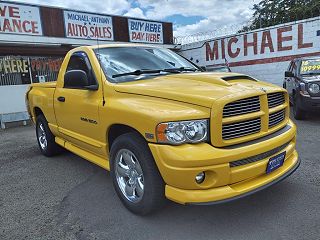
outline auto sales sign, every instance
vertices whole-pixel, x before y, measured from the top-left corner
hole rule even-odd
[[[130,42],[149,43],[156,43],[163,44],[163,30],[162,23],[146,21],[132,19],[128,19],[129,36]]]
[[[39,35],[42,35],[42,28],[40,16],[39,9],[38,7],[23,5],[17,4],[13,4],[2,2],[0,2],[0,33],[13,34]]]
[[[112,17],[104,15],[99,15],[80,12],[70,11],[64,11],[64,21],[65,25],[66,37],[70,38],[87,39],[111,40],[111,42],[114,38],[112,21]]]

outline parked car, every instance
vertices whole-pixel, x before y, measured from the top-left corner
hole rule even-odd
[[[110,171],[115,189],[122,203],[131,211],[138,214],[144,214],[154,211],[162,206],[166,198],[181,204],[208,204],[225,202],[249,195],[272,185],[289,176],[300,165],[296,148],[296,127],[289,117],[289,105],[287,92],[283,88],[256,80],[245,75],[233,73],[214,73],[202,72],[200,68],[167,49],[142,45],[109,45],[101,46],[86,46],[73,49],[65,57],[56,82],[32,84],[26,95],[28,110],[36,126],[37,141],[41,152],[46,156],[52,156],[60,152],[61,147],[66,149]]]
[[[285,78],[283,86],[288,91],[290,100],[293,106],[293,114],[296,119],[301,120],[306,118],[308,112],[320,111],[320,57],[315,57],[313,58],[301,58],[292,60],[289,65],[288,69],[285,73]]]

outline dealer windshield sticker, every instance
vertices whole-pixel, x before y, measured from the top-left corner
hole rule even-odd
[[[13,34],[37,35],[42,35],[42,28],[40,16],[39,9],[38,7],[24,5],[16,4],[12,4],[0,2],[0,33]]]
[[[318,70],[320,70],[320,59],[318,60],[311,60],[303,61],[301,65],[301,72],[308,72]]]
[[[149,43],[154,43],[163,44],[163,28],[162,23],[145,21],[133,19],[128,19],[128,26],[129,30],[130,42]]]
[[[66,37],[71,38],[87,39],[92,40],[92,39],[107,40],[113,40],[114,38],[112,21],[112,17],[104,15],[99,15],[79,12],[71,11],[64,11],[64,21],[65,25]]]

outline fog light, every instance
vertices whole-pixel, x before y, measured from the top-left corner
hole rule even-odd
[[[199,173],[197,176],[196,174],[195,180],[198,184],[202,183],[204,181],[205,177],[205,174],[206,173],[203,172]]]

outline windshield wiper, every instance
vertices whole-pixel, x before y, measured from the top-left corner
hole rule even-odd
[[[112,79],[113,78],[124,76],[133,75],[139,76],[137,75],[148,74],[159,73],[162,71],[160,70],[156,70],[140,69],[142,70],[137,70],[130,72],[123,73],[119,74],[112,75]]]
[[[181,67],[179,68],[174,68],[164,69],[161,71],[173,73],[179,72],[188,71],[194,72],[198,70],[199,69],[193,68],[189,68]]]
[[[189,71],[194,72],[198,70],[199,69],[191,68],[179,67],[181,68],[177,68],[159,69],[143,69],[137,70],[130,72],[123,73],[112,75],[112,78],[121,77],[121,76],[136,75],[136,76],[144,74],[151,74],[164,72],[173,73],[179,73],[185,71]]]

